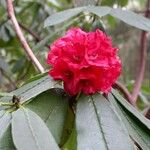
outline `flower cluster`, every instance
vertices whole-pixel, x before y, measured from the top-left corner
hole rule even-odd
[[[47,63],[51,65],[52,69],[48,73],[56,80],[64,80],[64,87],[65,91],[71,95],[75,95],[80,92],[87,94],[93,94],[99,91],[107,93],[111,90],[111,87],[117,79],[120,74],[121,70],[121,62],[117,55],[118,49],[113,47],[111,40],[107,35],[98,29],[94,32],[90,32],[86,33],[79,28],[73,28],[68,31],[65,36],[57,40],[51,45],[47,60]]]

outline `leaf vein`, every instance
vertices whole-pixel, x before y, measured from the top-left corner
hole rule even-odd
[[[96,116],[98,124],[99,127],[102,134],[102,138],[103,138],[106,149],[109,150],[108,145],[108,141],[107,143],[104,133],[105,135],[105,133],[102,126],[101,120],[98,114],[97,109],[93,98],[91,95],[91,99],[90,99],[94,108],[94,109]]]
[[[34,131],[31,124],[27,110],[24,110],[24,113],[26,117],[29,129],[30,129],[32,137],[33,137],[35,143],[38,150],[40,150],[40,149],[35,133],[34,135]]]

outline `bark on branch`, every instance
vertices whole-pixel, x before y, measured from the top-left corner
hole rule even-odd
[[[15,16],[13,5],[13,4],[12,0],[7,0],[7,7],[8,15],[12,22],[17,35],[26,53],[30,59],[35,65],[40,72],[43,73],[44,73],[44,69],[38,60],[33,53],[24,36],[19,25],[17,20]]]
[[[137,73],[137,77],[136,78],[134,87],[132,95],[132,100],[134,105],[135,105],[139,92],[141,88],[144,77],[146,63],[147,49],[147,32],[143,31],[142,31],[141,35],[141,39],[140,44],[141,42],[140,53],[140,60],[139,69]],[[149,19],[150,15],[150,0],[148,0],[147,3],[146,8],[147,6],[145,13],[145,17],[148,17]]]

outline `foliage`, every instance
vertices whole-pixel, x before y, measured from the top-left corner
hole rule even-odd
[[[35,98],[30,97],[19,101],[13,102],[11,101],[12,97],[4,97],[0,99],[1,105],[0,126],[1,130],[0,135],[0,142],[5,141],[10,142],[2,146],[8,150],[14,147],[13,144],[18,149],[25,149],[23,148],[32,149],[37,149],[37,147],[40,149],[49,149],[50,147],[53,149],[58,149],[59,146],[66,149],[75,144],[76,143],[75,147],[78,149],[84,149],[88,148],[95,149],[116,149],[119,143],[121,149],[134,149],[134,142],[131,140],[134,139],[144,150],[148,150],[150,147],[149,143],[150,137],[150,122],[147,120],[125,100],[122,97],[119,93],[114,90],[112,92],[108,97],[108,101],[103,95],[99,94],[91,96],[87,96],[83,95],[78,99],[76,103],[70,104],[70,97],[66,95],[62,89],[55,88],[49,87],[50,90],[46,91],[47,89],[44,82],[40,82],[45,78],[48,78],[44,76],[21,87],[18,91],[21,90],[23,94],[30,86],[30,89]],[[72,117],[75,119],[76,126],[69,127],[67,122],[65,120],[68,111],[68,107],[73,110],[76,106],[75,117],[74,116],[68,118],[69,124],[72,122]],[[62,136],[64,139],[65,130],[68,130],[70,133],[66,140],[62,144]],[[40,86],[43,87],[41,94],[36,90],[39,86],[37,83],[41,83]],[[7,133],[7,132],[11,130],[12,135]],[[49,82],[53,82],[49,77]],[[9,100],[7,104],[5,100]],[[132,139],[129,139],[131,135]],[[11,145],[10,148],[7,146]],[[20,93],[20,98],[22,95]]]
[[[143,115],[124,99],[120,93],[113,89],[107,96],[100,93],[90,96],[81,94],[75,97],[71,97],[65,93],[62,87],[62,83],[55,82],[46,74],[37,75],[37,71],[32,64],[24,54],[9,20],[6,13],[6,5],[4,0],[2,0],[0,8],[0,39],[0,84],[1,88],[0,97],[0,150],[19,150],[30,149],[34,150],[39,149],[50,150],[48,149],[79,150],[91,149],[114,150],[119,148],[123,150],[134,150],[137,145],[144,150],[150,150],[150,121],[146,119]],[[128,0],[117,1],[109,0],[103,0],[100,7],[100,3],[94,4],[98,6],[84,6],[85,3],[79,3],[75,6],[84,5],[81,7],[71,8],[74,4],[69,0],[62,0],[58,1],[48,0],[42,1],[38,0],[24,1],[15,0],[14,2],[17,19],[24,26],[30,26],[31,31],[36,31],[40,39],[31,34],[24,32],[27,39],[41,63],[45,64],[45,56],[47,53],[47,46],[59,36],[68,28],[72,26],[80,26],[88,31],[98,27],[106,32],[106,28],[103,23],[106,21],[107,25],[116,24],[116,18],[132,26],[146,31],[150,31],[150,20],[138,15],[131,11],[124,11],[119,8],[115,9],[111,7],[115,5],[122,6],[127,5]],[[149,88],[143,86],[141,92],[140,101],[144,102],[144,108],[149,105],[149,101],[144,99],[150,92]],[[133,84],[129,84],[128,87],[129,90],[133,88]],[[100,19],[101,17],[106,18],[106,20]],[[144,1],[139,1],[139,3],[144,3]],[[43,29],[44,24],[47,28]],[[64,26],[61,24],[65,22]],[[53,12],[61,11],[57,13]]]

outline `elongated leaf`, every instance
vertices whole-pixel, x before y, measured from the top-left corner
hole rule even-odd
[[[15,145],[18,150],[29,150],[27,149],[35,150],[39,149],[40,150],[48,150],[52,149],[53,150],[57,150],[59,149],[53,137],[45,124],[40,117],[30,110],[26,109],[20,109],[13,113],[12,124],[12,132],[13,140]]]
[[[5,111],[2,117],[0,117],[0,138],[1,138],[10,124],[11,120],[11,114],[9,113],[5,113]]]
[[[56,13],[47,18],[44,23],[45,27],[53,25],[55,25],[64,21],[84,11],[88,11],[97,15],[101,17],[109,14],[110,15],[121,20],[126,23],[137,28],[147,31],[150,31],[150,19],[148,19],[135,13],[131,11],[125,11],[119,8],[115,9],[111,8],[112,7],[96,6],[84,6],[86,7],[81,7],[70,9]]]
[[[44,23],[44,27],[55,25],[60,23],[78,14],[84,10],[85,10],[85,7],[77,7],[79,8],[69,9],[65,10],[54,14],[47,18]]]
[[[60,93],[54,93],[54,92],[49,90],[39,95],[32,100],[26,107],[27,107],[33,111],[41,117],[46,124],[47,126],[50,130],[55,138],[55,140],[58,142],[56,143],[60,143],[60,141],[62,134],[65,120],[67,113],[67,104],[68,106],[67,99]]]
[[[7,96],[12,97],[13,95],[9,93],[0,92],[0,97],[2,97]]]
[[[20,100],[22,103],[30,99],[43,92],[49,89],[54,87],[56,85],[56,81],[55,83],[50,76],[46,75],[47,76],[42,77],[39,79],[27,84],[16,90],[10,93],[11,94],[21,98]],[[12,99],[12,97],[8,96],[4,96],[6,97],[2,97],[0,100],[2,103],[3,101],[6,102],[11,101]]]
[[[107,15],[108,15],[111,10],[111,8],[110,7],[106,7],[102,6],[104,7],[96,6],[98,7],[94,6],[96,7],[92,6],[94,7],[87,7],[86,10],[90,12],[95,14],[100,17]]]
[[[141,114],[131,105],[116,91],[114,90],[112,90],[112,93],[114,96],[121,104],[123,106],[133,115],[140,121],[150,130],[150,120],[147,119]]]
[[[0,150],[16,150],[16,149],[13,142],[11,132],[11,125],[9,125],[9,126],[3,135],[3,136],[0,140]]]
[[[148,123],[145,124],[146,119],[140,114],[133,108],[130,106],[126,106],[126,102],[123,98],[119,97],[116,97],[116,93],[115,95],[115,99],[113,95],[109,94],[109,100],[114,108],[115,110],[121,118],[121,119],[125,125],[130,135],[143,149],[144,150],[149,150],[150,148],[150,131],[148,127],[147,128]],[[121,104],[120,102],[121,101],[125,104]],[[130,109],[126,109],[129,107],[130,107]],[[132,111],[129,110],[133,109],[132,110]],[[113,93],[114,95],[114,90]],[[136,114],[138,113],[138,115]]]
[[[114,17],[119,19],[120,20],[121,20],[126,23],[130,25],[146,31],[150,31],[150,19],[148,19],[142,16],[136,14],[136,13],[129,11],[123,11],[123,10],[119,8],[117,9],[112,9],[110,13],[110,15],[112,15]]]
[[[99,149],[106,150],[114,150],[118,149],[125,150],[134,150],[133,145],[131,141],[127,132],[119,119],[115,113],[112,109],[109,103],[102,95],[98,94],[98,95],[86,97],[82,97],[79,101],[77,105],[77,116],[76,120],[77,134],[77,146],[78,150],[92,149],[95,150]]]

